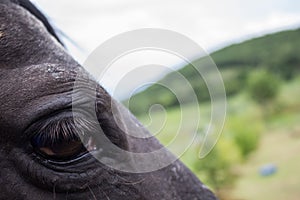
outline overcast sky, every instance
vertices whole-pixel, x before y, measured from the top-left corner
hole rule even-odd
[[[296,27],[300,25],[300,0],[253,0],[251,1],[231,0],[165,0],[80,0],[33,0],[50,17],[54,24],[79,45],[85,51],[82,53],[86,55],[104,41],[120,33],[140,28],[161,28],[173,30],[186,35],[209,51],[233,42],[262,34],[292,27]]]
[[[63,32],[81,48],[79,48],[68,44],[69,51],[75,56],[78,61],[82,63],[91,52],[103,42],[114,36],[127,31],[142,28],[161,28],[175,31],[187,36],[205,49],[210,52],[230,44],[271,32],[293,28],[300,26],[300,0],[254,0],[250,1],[232,0],[164,0],[78,0],[34,0],[38,7],[43,10],[55,26]]]

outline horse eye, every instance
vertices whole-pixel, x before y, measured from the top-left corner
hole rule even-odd
[[[72,113],[72,116],[68,116],[69,112],[56,115],[52,116],[46,120],[43,119],[32,124],[24,133],[28,136],[34,151],[39,155],[49,160],[58,161],[71,161],[80,157],[88,152],[97,150],[97,146],[95,142],[95,137],[94,137],[98,130],[96,127],[97,123],[90,120],[84,117],[73,117],[77,113]],[[62,114],[65,117],[61,117]]]
[[[57,138],[48,138],[46,133],[45,135],[38,134],[38,135],[32,137],[31,142],[32,145],[35,151],[39,154],[48,159],[59,160],[64,160],[62,161],[70,160],[74,159],[84,154],[89,153],[87,152],[95,149],[95,145],[93,143],[91,138],[85,144],[81,141],[79,137],[74,137],[74,136],[70,138],[65,137]]]

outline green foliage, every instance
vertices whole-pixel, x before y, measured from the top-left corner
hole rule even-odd
[[[238,147],[241,153],[243,160],[246,160],[250,154],[256,150],[259,144],[261,132],[263,131],[263,124],[261,123],[261,119],[258,118],[253,116],[238,115],[236,116],[231,116],[228,120],[228,124],[226,128],[226,130],[230,136],[231,137],[232,137],[235,143]]]
[[[250,73],[248,79],[247,84],[247,88],[250,95],[254,100],[260,104],[264,105],[271,102],[278,95],[280,86],[280,81],[278,77],[272,73],[265,70],[255,70],[254,72]]]
[[[249,113],[247,114],[230,115],[224,128],[223,134],[214,148],[204,159],[196,160],[193,169],[201,175],[200,177],[203,181],[209,185],[218,193],[227,188],[227,193],[234,185],[239,175],[236,166],[240,164],[242,161],[246,161],[250,154],[256,150],[259,144],[261,132],[263,131],[263,125],[260,117]]]
[[[241,67],[250,69],[257,68],[265,68],[271,71],[276,73],[285,79],[289,79],[300,73],[300,58],[299,54],[300,50],[300,29],[296,29],[298,30],[285,31],[268,35],[258,38],[243,42],[243,43],[231,45],[221,50],[216,52],[211,55],[213,59],[216,63],[219,68]]]
[[[194,169],[201,174],[201,179],[204,179],[205,182],[217,191],[221,189],[221,188],[232,187],[237,177],[237,175],[233,167],[235,165],[240,162],[240,154],[238,149],[233,141],[228,139],[221,139],[215,147],[206,157],[202,159],[196,160]]]

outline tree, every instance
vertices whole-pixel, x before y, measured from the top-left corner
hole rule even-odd
[[[267,104],[272,103],[272,102],[278,94],[279,92],[280,85],[280,81],[279,77],[275,75],[271,72],[264,70],[257,70],[253,72],[252,71],[248,77],[247,83],[248,91],[253,100],[260,104],[260,105],[267,106]]]

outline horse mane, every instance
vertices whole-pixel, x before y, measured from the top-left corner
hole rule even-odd
[[[56,33],[53,27],[50,23],[46,17],[41,11],[37,9],[35,5],[28,0],[15,0],[14,2],[19,5],[26,9],[27,10],[38,19],[43,23],[47,30],[58,42],[64,46],[64,45],[61,40]]]

